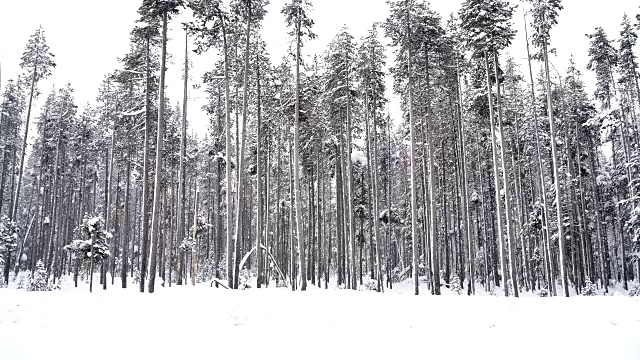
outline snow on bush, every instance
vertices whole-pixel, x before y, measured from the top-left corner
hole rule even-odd
[[[353,150],[351,154],[351,158],[352,162],[353,163],[359,166],[363,167],[367,165],[367,160],[365,155],[362,151],[358,150]]]
[[[640,283],[638,282],[634,282],[636,283],[633,283],[628,292],[629,296],[640,296]]]
[[[52,290],[48,280],[48,276],[42,260],[38,260],[33,278],[30,279],[27,286],[27,291],[50,291]]]
[[[31,274],[29,271],[19,272],[17,279],[17,282],[16,289],[23,289],[30,283],[31,279]]]
[[[373,279],[368,279],[367,281],[363,282],[363,284],[358,286],[358,291],[377,291],[377,281]]]
[[[251,278],[248,270],[244,269],[240,272],[239,285],[238,289],[243,290],[251,288]]]
[[[64,250],[72,254],[75,261],[79,264],[90,261],[92,257],[96,261],[104,260],[111,256],[107,242],[113,237],[109,232],[105,230],[105,221],[101,216],[89,218],[86,214],[80,227],[80,239],[71,241],[73,242],[64,246]]]
[[[215,270],[216,268],[213,262],[205,261],[206,262],[199,263],[197,269],[197,281],[200,282],[207,282],[211,279],[215,277]]]
[[[453,276],[452,274],[451,282],[450,284],[452,293],[454,293],[458,295],[461,295],[462,293],[462,289],[459,277],[455,274]]]
[[[140,282],[140,272],[138,268],[135,268],[134,271],[133,276],[133,280],[132,280],[134,284],[139,284]]]
[[[488,291],[489,295],[496,296],[498,296],[497,295],[495,291],[495,285],[492,280],[489,282]]]
[[[549,295],[549,291],[546,289],[540,289],[538,292],[538,296],[543,297],[548,297]]]
[[[0,218],[0,265],[4,265],[16,250],[17,246],[17,242],[19,231],[19,229],[14,221],[9,220],[5,215]]]
[[[585,285],[581,292],[581,295],[586,296],[593,296],[597,295],[596,288],[594,284],[592,283],[590,279],[586,279]]]

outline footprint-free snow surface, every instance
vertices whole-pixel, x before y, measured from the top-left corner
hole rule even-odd
[[[33,292],[11,289],[0,289],[0,359],[108,359],[112,360],[135,359],[454,359],[640,359],[640,299],[619,294],[588,297],[581,296],[542,298],[526,295],[518,299],[484,295],[471,296],[447,294],[442,296],[412,295],[409,284],[403,284],[383,294],[343,290],[323,290],[312,288],[305,292],[294,292],[281,288],[239,291],[211,288],[207,285],[158,288],[155,294],[139,293],[134,283],[126,290],[114,287],[89,293],[84,285],[78,289],[63,287],[63,291]]]

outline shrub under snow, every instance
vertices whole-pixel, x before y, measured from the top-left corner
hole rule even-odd
[[[586,279],[585,285],[581,292],[581,295],[586,296],[593,296],[597,295],[595,286],[591,281],[590,279]]]
[[[455,274],[453,274],[451,280],[451,285],[450,283],[452,293],[454,293],[458,295],[462,294],[462,289],[459,277]]]
[[[27,291],[51,291],[51,287],[48,280],[48,276],[42,260],[38,260],[35,272],[33,276],[29,281],[27,287]]]

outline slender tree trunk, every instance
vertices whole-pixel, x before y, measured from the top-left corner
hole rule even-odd
[[[502,217],[502,200],[500,192],[500,182],[498,170],[499,163],[498,161],[497,146],[496,142],[493,103],[490,78],[490,73],[488,57],[487,53],[485,51],[484,60],[485,60],[487,89],[489,106],[491,137],[493,160],[494,186],[497,222],[498,226],[498,236],[500,247],[500,256],[501,274],[503,278],[503,288],[505,296],[509,296],[508,288],[506,280],[507,274],[506,270],[505,247],[504,235]]]
[[[323,263],[323,240],[324,196],[324,190],[323,185],[324,181],[323,176],[323,172],[321,150],[318,150],[317,165],[317,209],[316,213],[317,221],[317,241],[318,245],[317,264],[317,286],[321,289],[321,277],[323,273],[322,269]]]
[[[299,260],[299,266],[300,270],[299,274],[301,283],[300,290],[305,292],[307,284],[306,277],[304,244],[305,240],[303,237],[301,199],[300,171],[301,162],[300,155],[300,121],[299,117],[300,109],[300,49],[301,45],[300,32],[301,25],[300,10],[298,10],[298,17],[296,25],[296,62],[295,107],[294,140],[294,176],[295,198],[296,228],[298,244]]]
[[[248,18],[246,26],[245,40],[246,44],[244,66],[243,93],[243,110],[241,140],[239,151],[239,156],[237,172],[237,186],[236,223],[234,245],[235,250],[234,253],[234,288],[237,288],[239,284],[239,270],[238,266],[239,238],[243,235],[241,204],[244,194],[243,190],[244,186],[244,170],[246,135],[246,130],[248,114],[248,91],[249,81],[248,79],[249,67],[251,22],[251,10],[249,6],[248,11]]]
[[[290,253],[289,262],[291,286],[292,291],[295,291],[297,286],[297,279],[295,261],[296,255],[294,241],[294,232],[293,228],[295,220],[294,217],[294,189],[295,185],[294,170],[294,155],[290,137],[288,140],[289,160],[289,234],[289,249]]]
[[[196,188],[194,203],[194,221],[192,239],[193,244],[191,255],[191,282],[192,286],[195,286],[197,278],[197,273],[198,253],[199,247],[197,234],[198,228],[198,209],[199,191],[197,187]]]
[[[593,205],[595,214],[596,232],[599,251],[598,251],[600,266],[600,270],[601,286],[605,288],[605,293],[608,293],[608,278],[605,269],[605,264],[606,260],[605,256],[605,247],[604,245],[606,238],[602,231],[602,216],[600,212],[600,192],[596,182],[595,161],[595,148],[590,138],[589,140],[589,147],[591,150],[589,155],[590,163],[589,161],[591,176],[591,184],[595,199]]]
[[[516,140],[519,133],[519,125],[517,117],[516,115],[514,119],[516,135],[513,140],[512,145],[512,158],[513,168],[517,170],[516,177],[516,196],[518,212],[518,220],[521,225],[516,231],[514,235],[520,237],[521,249],[522,270],[524,271],[523,280],[526,291],[529,291],[530,286],[529,284],[533,285],[531,270],[529,264],[530,255],[528,247],[525,243],[525,236],[522,225],[526,222],[525,200],[523,193],[522,179],[523,175],[519,160],[520,156],[519,145]],[[515,160],[516,155],[518,160],[517,165]]]
[[[149,233],[149,201],[150,191],[149,187],[150,159],[151,114],[150,86],[151,82],[150,55],[150,34],[146,35],[146,73],[145,96],[145,122],[144,141],[143,164],[143,188],[142,211],[142,243],[140,249],[140,268],[139,292],[145,292],[145,283],[147,272]]]
[[[225,169],[226,187],[225,191],[226,201],[226,266],[228,287],[233,288],[233,273],[231,256],[233,223],[232,206],[232,175],[231,152],[231,137],[230,94],[229,65],[226,24],[223,16],[219,16],[220,21],[223,34],[224,72],[225,100]]]
[[[543,207],[542,211],[543,219],[542,219],[544,231],[542,242],[544,252],[543,250],[546,265],[547,281],[550,294],[554,296],[556,295],[556,289],[553,276],[552,267],[552,259],[550,242],[551,242],[549,210],[547,204],[543,165],[540,144],[540,140],[538,126],[537,112],[535,108],[532,109],[534,120],[535,138],[536,152],[539,176],[540,195]],[[531,64],[526,21],[525,19],[525,30],[527,45],[528,64],[530,79],[532,99],[535,99],[535,88]]]
[[[178,197],[177,204],[177,236],[176,236],[178,247],[179,247],[184,236],[185,208],[184,202],[186,197],[185,176],[186,145],[187,129],[188,75],[188,33],[185,29],[185,52],[184,75],[183,98],[183,109],[181,129],[181,140],[180,145]],[[177,252],[179,255],[179,268],[177,276],[177,285],[182,285],[182,273],[184,266],[184,257],[181,250],[179,248]]]
[[[489,291],[491,279],[490,273],[491,272],[488,259],[489,255],[489,243],[487,227],[486,223],[485,204],[484,176],[480,154],[480,135],[478,135],[476,146],[478,169],[479,190],[480,190],[478,207],[479,207],[478,213],[476,216],[481,216],[483,237],[484,241],[484,247],[483,251],[485,267],[485,290]]]
[[[376,269],[377,291],[380,292],[384,292],[384,288],[382,272],[382,259],[381,254],[382,254],[380,234],[380,227],[378,218],[379,214],[379,200],[378,177],[378,164],[377,119],[376,115],[378,113],[374,96],[373,112],[372,110],[373,118],[372,120],[373,128],[372,134],[373,138],[373,158],[371,162],[373,185],[373,215],[372,219],[374,223],[375,250],[376,262]]]
[[[511,187],[507,169],[506,144],[507,141],[506,134],[503,129],[502,120],[502,113],[501,94],[498,73],[498,59],[496,49],[493,50],[494,66],[494,72],[496,80],[498,119],[498,128],[501,138],[501,146],[502,170],[505,201],[507,238],[509,250],[508,254],[509,258],[510,277],[512,282],[514,295],[515,297],[519,297],[518,281],[515,260],[515,242],[513,239],[513,228],[511,211],[512,211],[510,192]]]
[[[408,82],[407,87],[408,92],[409,114],[410,140],[411,144],[410,148],[411,194],[411,212],[412,246],[412,262],[414,286],[414,294],[419,296],[418,261],[417,257],[418,229],[417,194],[416,183],[416,138],[413,112],[412,57],[410,45],[407,49]],[[411,37],[410,21],[409,16],[409,9],[407,9],[407,30],[406,38],[407,43]],[[432,248],[432,252],[435,254],[433,250],[435,241],[435,227],[432,222],[431,232]],[[432,204],[434,199],[433,195],[433,182],[430,186]],[[430,161],[432,161],[432,145],[430,140]],[[430,180],[433,181],[433,166],[430,173]],[[432,216],[435,211],[435,206],[432,206]],[[439,286],[435,287],[439,292]]]
[[[105,167],[105,191],[104,195],[106,200],[104,208],[105,216],[105,230],[109,232],[111,220],[111,206],[113,194],[111,190],[113,181],[114,157],[115,151],[116,127],[117,121],[114,119],[112,134],[111,144],[109,149],[107,149],[108,161]],[[115,241],[111,239],[110,250],[112,258],[115,253]],[[103,289],[106,289],[107,282],[106,279],[106,265],[103,274]],[[118,112],[118,100],[116,96],[115,112]],[[115,269],[111,269],[112,273]]]
[[[387,247],[388,247],[386,252],[387,254],[386,264],[387,270],[387,278],[388,288],[391,289],[393,288],[393,279],[391,275],[392,271],[391,248],[392,244],[391,240],[392,228],[392,211],[391,194],[392,190],[391,185],[391,179],[392,177],[391,168],[391,120],[389,115],[387,126],[387,190],[387,204],[388,218],[386,239]]]
[[[546,78],[547,104],[547,108],[550,130],[550,136],[555,184],[555,197],[557,217],[558,235],[560,269],[565,296],[569,298],[569,291],[567,278],[567,274],[565,268],[564,233],[562,207],[562,191],[560,183],[560,177],[555,134],[555,124],[553,119],[552,100],[551,85],[549,71],[549,67],[547,46],[545,43],[543,47],[545,74]]]
[[[160,191],[162,179],[162,156],[164,140],[164,127],[165,94],[164,90],[165,84],[166,60],[167,54],[167,10],[165,9],[162,15],[162,21],[163,25],[162,34],[162,48],[159,92],[159,106],[158,117],[155,174],[154,194],[152,211],[151,228],[151,239],[149,273],[149,280],[148,289],[149,293],[153,293],[155,289],[156,266],[157,260],[158,236],[158,232],[160,216],[159,210],[160,202]]]
[[[17,186],[15,190],[15,196],[13,202],[12,201],[13,207],[11,213],[11,219],[16,220],[19,203],[20,191],[22,180],[24,168],[24,163],[27,147],[28,136],[32,106],[33,99],[35,90],[36,79],[37,75],[37,66],[34,66],[32,77],[30,94],[25,127],[25,131],[23,141],[23,145],[21,151],[21,156],[20,165],[19,169],[18,176]]]
[[[124,223],[123,225],[124,229],[122,239],[121,281],[122,285],[122,288],[127,288],[128,260],[128,252],[130,233],[131,228],[130,223],[129,205],[130,199],[130,189],[131,167],[131,145],[127,136],[127,160],[126,183],[124,205]],[[133,264],[131,266],[133,269]]]
[[[352,132],[350,90],[349,86],[350,71],[347,69],[346,78],[347,95],[346,124],[346,166],[347,200],[347,212],[349,231],[349,250],[350,256],[349,261],[351,272],[350,283],[352,291],[357,289],[356,266],[356,245],[355,230],[354,207],[353,200],[354,196],[353,185],[353,162],[351,157],[352,153]],[[347,68],[351,65],[347,64]]]
[[[456,62],[456,81],[457,79],[456,93],[457,99],[458,131],[460,139],[460,147],[462,175],[463,189],[464,193],[461,196],[464,209],[463,210],[463,220],[466,243],[468,250],[469,265],[468,269],[469,273],[469,279],[468,295],[475,294],[475,252],[472,237],[470,233],[471,229],[471,212],[469,208],[469,189],[466,160],[466,149],[465,124],[462,109],[462,95],[458,62]]]
[[[335,160],[336,174],[336,230],[337,252],[337,284],[339,288],[344,282],[344,272],[343,263],[344,251],[343,246],[344,226],[343,222],[344,218],[343,211],[343,185],[341,159],[341,147],[337,147]],[[342,137],[340,137],[341,141]]]
[[[283,268],[286,277],[286,263],[283,257],[282,243],[284,243],[284,237],[282,234],[284,226],[283,225],[281,199],[281,156],[282,138],[283,136],[281,132],[278,136],[278,140],[275,145],[277,149],[276,152],[276,166],[274,170],[276,177],[276,211],[275,215],[276,221],[275,242],[276,258]],[[287,281],[284,277],[281,281]]]
[[[262,145],[261,101],[260,86],[260,56],[259,43],[256,47],[256,69],[257,91],[257,144],[256,148],[257,152],[256,197],[257,210],[256,227],[256,239],[257,279],[257,288],[261,288],[263,282],[262,273],[262,255],[261,248],[263,232],[263,206],[262,171],[262,153],[261,149]]]

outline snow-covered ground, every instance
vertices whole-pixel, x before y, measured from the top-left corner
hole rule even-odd
[[[211,288],[207,284],[166,288],[158,286],[155,294],[139,293],[135,284],[124,290],[116,286],[90,293],[85,283],[75,290],[71,281],[65,281],[62,291],[34,292],[0,288],[0,359],[189,359],[404,359],[412,358],[451,359],[640,359],[640,299],[618,294],[608,296],[539,298],[531,295],[517,299],[486,295],[472,296],[446,294],[442,296],[412,296],[410,280],[383,294],[343,290],[322,290],[312,287],[307,292],[292,292],[284,288],[254,289],[239,291]]]

